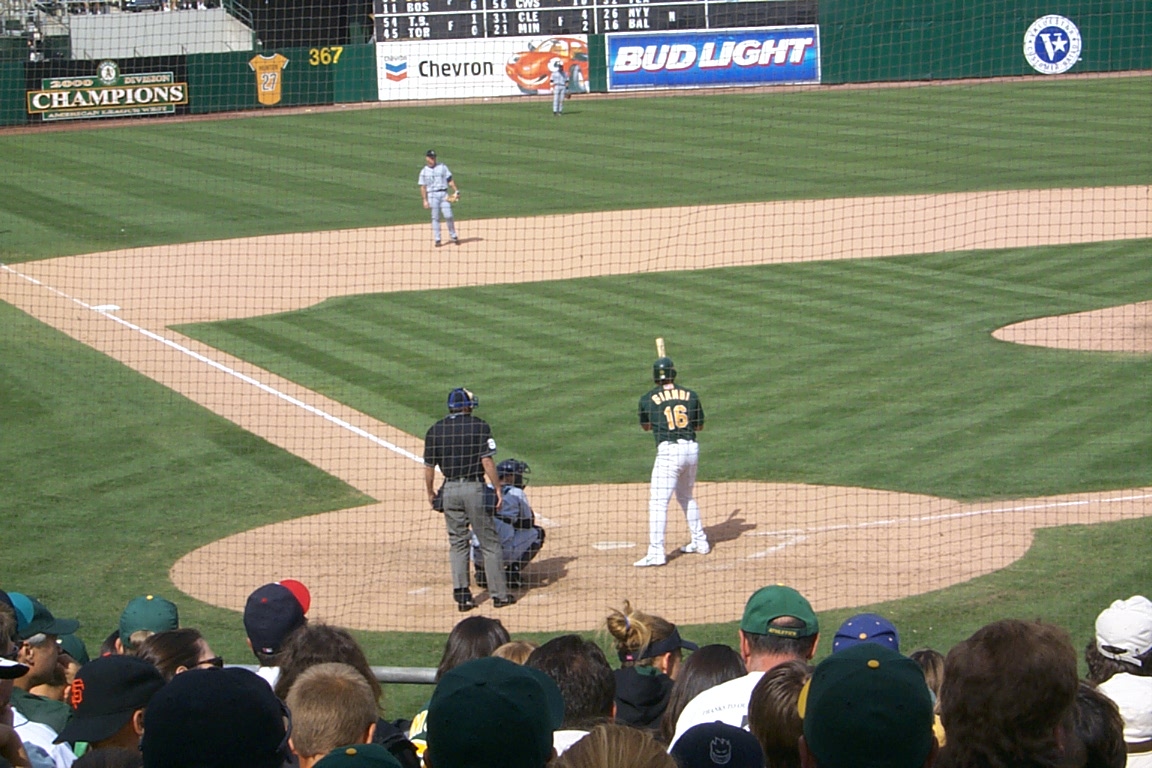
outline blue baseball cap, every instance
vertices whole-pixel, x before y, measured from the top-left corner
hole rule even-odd
[[[865,613],[853,616],[846,620],[836,632],[833,642],[833,653],[852,647],[861,643],[875,643],[883,645],[899,653],[899,637],[897,629],[890,621],[879,615],[871,613]]]
[[[466,408],[476,408],[479,404],[479,399],[469,390],[463,387],[459,387],[452,390],[448,396],[447,403],[449,410],[460,410]]]

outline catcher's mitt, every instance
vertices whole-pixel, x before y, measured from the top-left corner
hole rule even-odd
[[[447,201],[451,203],[455,203],[460,199],[460,195],[459,190],[451,194],[447,197]]]

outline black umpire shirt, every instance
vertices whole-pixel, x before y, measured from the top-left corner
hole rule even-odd
[[[482,420],[466,413],[453,413],[435,423],[426,434],[424,448],[424,462],[426,466],[433,467],[439,465],[446,480],[480,480],[484,479],[483,458],[493,456],[496,452],[496,446],[489,425]]]

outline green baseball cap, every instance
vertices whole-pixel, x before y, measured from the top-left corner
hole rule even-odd
[[[40,634],[59,636],[74,633],[80,626],[79,620],[71,619],[58,619],[38,600],[16,593],[9,593],[11,597],[15,595],[23,599],[18,601],[14,596],[13,601],[19,609],[23,602],[27,602],[31,609],[27,623],[18,631],[18,635],[21,640],[26,640]]]
[[[337,748],[330,752],[315,764],[315,768],[401,768],[400,762],[384,746],[377,744],[355,744]]]
[[[169,631],[179,628],[178,610],[175,604],[165,598],[152,595],[147,595],[132,599],[121,614],[119,625],[119,636],[123,644],[127,645],[133,633],[144,630],[154,633]]]
[[[774,585],[761,588],[750,597],[746,604],[740,627],[744,632],[788,638],[804,638],[816,635],[819,631],[818,621],[816,615],[807,599],[794,589],[781,585]],[[802,627],[782,626],[775,623],[779,618],[792,617],[804,623]]]
[[[920,666],[909,658],[876,643],[862,643],[830,655],[818,665],[811,679],[801,691],[798,708],[802,718],[805,742],[821,768],[922,768],[933,746],[933,701]]]
[[[62,652],[66,653],[82,666],[88,663],[90,659],[86,646],[81,638],[74,634],[66,634],[58,637],[58,643]]]
[[[425,728],[428,762],[438,768],[543,768],[552,755],[554,731],[563,723],[565,705],[557,684],[544,672],[495,657],[485,657],[466,662],[445,673],[436,686],[429,703]]]

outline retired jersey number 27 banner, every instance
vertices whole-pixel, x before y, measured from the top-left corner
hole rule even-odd
[[[735,86],[811,83],[820,83],[820,60],[818,26],[802,26],[658,33],[610,34],[606,36],[609,90]]]

